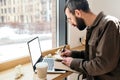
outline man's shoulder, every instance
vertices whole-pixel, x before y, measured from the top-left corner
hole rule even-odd
[[[106,15],[104,18],[105,21],[107,22],[111,21],[116,22],[120,22],[120,20],[119,19],[115,17],[110,15]]]
[[[120,20],[117,18],[113,16],[109,15],[105,15],[104,18],[103,16],[99,24],[100,27],[98,28],[104,29],[104,28],[109,26],[106,25],[111,24],[116,24],[120,25]]]
[[[104,30],[109,28],[113,29],[119,29],[120,24],[120,20],[117,18],[113,16],[109,15],[105,15],[101,20],[98,26],[100,27],[97,27],[100,32],[104,31]],[[117,27],[118,28],[116,28],[116,27]]]

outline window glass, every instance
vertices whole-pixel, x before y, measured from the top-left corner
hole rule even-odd
[[[53,40],[56,39],[53,34],[56,34],[56,16],[55,18],[56,12],[55,10],[56,6],[56,2],[53,0],[1,0],[0,3],[1,4],[0,7],[1,14],[0,15],[0,63],[1,61],[5,61],[11,59],[12,59],[29,55],[27,44],[27,40],[28,41],[37,36],[40,38],[41,47],[42,51],[47,50],[45,49],[50,49],[57,43],[52,44]]]

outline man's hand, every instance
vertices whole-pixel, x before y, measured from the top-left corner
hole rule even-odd
[[[64,57],[62,63],[70,67],[70,65],[73,59],[72,57]]]
[[[71,51],[67,49],[66,48],[64,52],[61,52],[61,56],[64,57],[70,57],[71,53]]]

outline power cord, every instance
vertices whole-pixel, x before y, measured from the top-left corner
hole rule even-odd
[[[78,74],[77,80],[79,80],[81,74]]]
[[[81,37],[80,36],[79,40],[82,46],[86,45],[85,44]]]

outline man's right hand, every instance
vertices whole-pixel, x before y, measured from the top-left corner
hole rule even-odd
[[[61,52],[61,56],[64,57],[70,57],[71,55],[71,51],[67,49],[66,48],[64,52]]]

